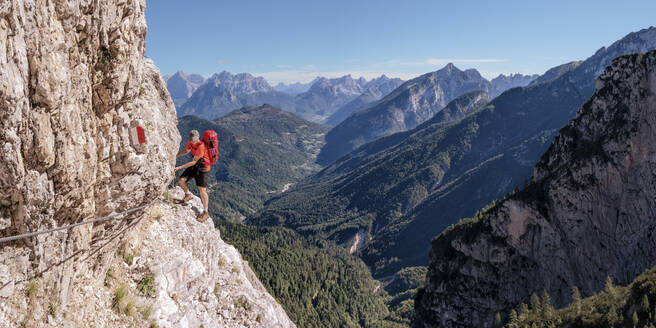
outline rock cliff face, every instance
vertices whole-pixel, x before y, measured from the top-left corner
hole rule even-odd
[[[578,286],[584,296],[602,289],[607,275],[619,284],[626,284],[646,269],[656,264],[656,242],[652,234],[656,228],[656,188],[656,144],[654,136],[656,104],[656,50],[644,54],[629,55],[617,58],[597,80],[595,95],[578,111],[576,118],[564,127],[536,167],[532,181],[526,188],[492,207],[476,218],[462,221],[433,240],[429,270],[425,289],[418,293],[416,305],[416,327],[463,327],[480,325],[489,326],[496,312],[505,313],[522,302],[527,302],[531,293],[546,290],[557,307],[570,303],[571,286]]]
[[[106,253],[106,266],[103,272],[86,271],[78,273],[74,282],[68,306],[64,306],[55,299],[49,299],[52,284],[47,275],[30,281],[35,287],[34,292],[21,292],[4,299],[0,309],[0,327],[16,327],[21,325],[29,327],[218,327],[295,327],[282,308],[267,292],[235,248],[225,243],[220,237],[220,233],[208,219],[203,225],[194,219],[202,210],[201,200],[195,196],[188,204],[175,204],[185,195],[179,187],[170,191],[172,203],[162,202],[151,207],[114,236],[122,241]],[[86,260],[92,259],[96,255],[91,254]],[[117,297],[120,290],[123,296]]]
[[[0,8],[0,82],[0,112],[3,124],[0,139],[3,155],[0,159],[0,237],[50,228],[105,215],[148,202],[160,194],[171,175],[173,157],[180,139],[176,126],[175,110],[158,71],[152,62],[144,57],[146,27],[144,15],[145,1],[105,1],[98,3],[39,2],[26,0],[6,2]],[[93,269],[94,263],[73,260],[59,263],[77,252],[87,249],[111,227],[89,225],[70,230],[41,236],[20,242],[0,245],[1,269],[8,277],[28,279],[47,269],[61,302],[66,304],[72,287],[71,282],[78,273]],[[145,144],[133,143],[129,130],[137,124],[147,127]],[[1,290],[7,294],[10,283]]]
[[[176,128],[176,112],[159,72],[151,60],[144,58],[146,28],[144,0],[80,1],[50,1],[16,0],[0,3],[0,116],[2,123],[0,134],[0,189],[0,237],[58,227],[118,212],[151,202],[160,195],[171,178],[180,136]],[[84,313],[90,321],[106,307],[89,299],[89,293],[101,292],[93,288],[101,285],[125,235],[144,214],[138,212],[125,219],[83,226],[8,243],[0,243],[0,326],[7,327],[57,324],[61,326],[76,326],[74,319]],[[145,127],[145,143],[130,135],[137,126]]]
[[[283,309],[261,284],[248,264],[234,247],[225,243],[220,237],[220,233],[209,219],[203,224],[196,222],[195,217],[202,212],[202,204],[199,198],[195,197],[187,204],[179,205],[162,204],[153,208],[142,224],[131,232],[127,239],[140,256],[127,270],[133,281],[139,280],[145,270],[155,274],[155,298],[152,304],[152,320],[162,327],[281,327],[295,327]],[[185,195],[179,187],[170,192],[173,199],[181,199]]]

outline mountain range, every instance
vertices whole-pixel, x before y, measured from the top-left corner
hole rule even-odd
[[[575,68],[547,82],[508,90],[484,106],[475,108],[472,114],[453,122],[428,121],[412,130],[387,136],[361,147],[315,175],[310,177],[288,192],[269,201],[263,211],[247,219],[249,223],[267,225],[283,225],[294,229],[311,238],[330,240],[343,245],[351,245],[358,231],[364,232],[366,240],[359,253],[377,277],[392,274],[402,267],[427,264],[430,239],[462,217],[469,217],[485,205],[524,184],[531,176],[532,168],[558,131],[592,94],[596,78],[615,56],[631,52],[656,48],[656,27],[633,33],[605,48],[601,49]]]
[[[411,129],[431,118],[452,100],[462,94],[472,91],[481,90],[487,92],[493,99],[495,95],[511,87],[526,85],[536,77],[517,74],[509,76],[499,76],[491,82],[482,77],[476,69],[470,69],[462,71],[450,63],[443,68],[437,71],[425,74],[404,83],[380,100],[356,111],[330,131],[326,137],[326,145],[322,150],[318,158],[318,162],[323,165],[328,165],[347,153],[366,143],[382,136]]]
[[[354,79],[350,74],[342,77],[330,79],[321,77],[314,82],[307,92],[302,93],[296,96],[296,110],[298,115],[312,121],[319,122],[323,121],[342,106],[354,99],[363,93],[368,82],[365,78]]]
[[[169,91],[180,116],[193,115],[209,119],[218,118],[233,110],[246,106],[254,106],[268,104],[296,114],[308,120],[332,126],[338,125],[356,110],[366,107],[387,95],[401,85],[403,81],[397,78],[389,78],[384,75],[369,81],[363,78],[355,79],[349,75],[333,79],[318,77],[309,83],[279,84],[273,87],[263,78],[244,73],[234,75],[225,71],[214,75],[206,80],[200,75],[196,74],[187,75],[180,71],[172,76],[165,77]],[[525,85],[535,77],[516,74],[507,76],[501,75],[490,82],[489,90],[493,96],[507,88]]]
[[[214,119],[225,115],[234,110],[247,106],[258,106],[264,104],[269,104],[278,108],[283,108],[290,112],[294,112],[294,100],[293,96],[274,90],[263,77],[255,77],[247,73],[243,73],[234,75],[228,72],[224,71],[218,74],[215,74],[196,90],[193,94],[181,107],[177,109],[179,116],[192,115],[208,119]]]
[[[656,102],[656,51],[623,56],[616,59],[597,80],[595,93],[578,111],[576,117],[563,127],[549,148],[536,165],[531,181],[525,188],[485,208],[471,219],[464,220],[446,230],[432,241],[430,265],[425,288],[418,293],[416,327],[460,327],[492,324],[495,313],[507,313],[530,300],[532,294],[547,294],[543,306],[560,308],[572,302],[572,288],[576,286],[582,295],[586,296],[603,290],[612,294],[614,283],[626,285],[642,272],[656,265],[656,240],[652,234],[656,230],[655,197],[656,175],[654,170],[656,146],[654,142]],[[622,326],[621,314],[614,319],[605,317],[606,326]],[[651,306],[641,306],[642,310],[651,316]],[[633,326],[641,319],[634,313]],[[617,314],[615,309],[606,309],[606,313]],[[623,315],[629,318],[634,310]]]
[[[356,110],[376,101],[384,97],[403,83],[402,79],[396,78],[389,78],[383,74],[381,77],[374,79],[365,85],[365,89],[359,96],[341,107],[327,118],[324,123],[329,126],[335,126],[339,124]]]
[[[427,264],[430,239],[463,217],[474,216],[476,211],[494,200],[509,194],[529,181],[533,167],[561,127],[567,122],[594,91],[596,78],[616,55],[649,49],[656,45],[655,30],[651,28],[630,34],[607,48],[602,48],[585,61],[575,62],[555,67],[531,82],[518,78],[513,79],[530,85],[507,90],[495,98],[488,95],[495,89],[473,90],[457,96],[428,119],[409,130],[381,136],[347,154],[323,170],[291,186],[288,192],[273,192],[250,203],[235,215],[239,221],[246,216],[249,224],[291,227],[306,238],[291,237],[330,249],[339,244],[362,258],[375,276],[390,283],[384,288],[397,293],[389,303],[390,309],[403,303],[399,311],[405,311],[412,301],[409,297],[418,286],[415,282],[398,287],[411,272],[425,272],[421,266]],[[249,228],[236,234],[246,234],[240,243],[244,253],[250,254],[252,261],[263,262],[261,252],[269,252],[266,258],[291,252],[276,245],[259,245],[260,251],[249,250],[248,239],[266,232],[266,228],[256,233]],[[277,279],[271,268],[289,276],[291,272],[285,263],[293,263],[293,259],[280,257],[283,263],[260,265],[256,271],[265,273],[268,279]],[[422,312],[418,323],[434,324],[441,314],[431,313],[434,303],[417,304]],[[427,293],[441,288],[432,286],[433,278],[420,293],[420,302],[433,302],[444,297]],[[347,94],[341,87],[327,83],[321,92],[315,92],[316,100],[325,95]],[[272,288],[294,306],[299,306],[285,292],[284,286],[269,283],[266,288]],[[440,269],[431,255],[429,277],[442,276]],[[353,88],[368,86],[355,79],[344,77],[343,82]],[[243,198],[240,188],[233,188],[232,199]],[[497,78],[497,83],[508,85],[512,77]],[[270,198],[261,210],[253,214],[252,208],[261,208],[263,200]],[[251,140],[263,140],[263,135],[248,135]],[[472,285],[467,289],[474,290],[483,287]],[[383,97],[365,109],[382,102]],[[458,298],[456,304],[467,305]],[[476,235],[468,229],[466,235]],[[485,309],[488,316],[493,309]]]
[[[400,79],[390,79],[383,75],[370,81],[363,78],[355,79],[348,75],[338,78],[329,79],[322,77],[317,78],[309,84],[297,84],[293,85],[296,91],[280,85],[274,88],[263,78],[244,73],[234,75],[224,71],[211,77],[199,85],[186,81],[184,73],[177,74],[169,78],[171,86],[171,91],[175,96],[179,105],[177,109],[180,116],[193,115],[207,119],[213,119],[218,118],[236,109],[246,106],[258,106],[264,104],[268,104],[296,114],[300,117],[315,122],[325,122],[329,116],[346,105],[351,107],[343,110],[341,115],[348,115],[353,108],[381,97],[399,83]],[[182,97],[190,94],[187,90],[196,90],[187,98]],[[305,91],[298,93],[295,92],[307,87]],[[348,103],[354,101],[353,105]]]

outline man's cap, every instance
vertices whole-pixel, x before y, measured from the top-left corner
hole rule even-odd
[[[200,136],[198,131],[196,130],[191,130],[189,134],[189,139],[193,139],[195,138],[200,139]]]

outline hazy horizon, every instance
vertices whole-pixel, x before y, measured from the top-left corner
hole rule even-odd
[[[551,67],[591,56],[597,49],[606,46],[632,32],[655,25],[652,13],[656,11],[656,1],[632,1],[620,3],[612,1],[582,1],[574,3],[563,1],[544,3],[509,1],[502,3],[440,3],[433,1],[356,1],[309,2],[297,1],[265,2],[221,2],[202,0],[191,3],[166,0],[148,3],[146,11],[148,24],[147,55],[153,59],[164,74],[173,75],[177,70],[209,76],[224,70],[235,74],[244,72],[263,77],[273,85],[280,83],[308,82],[318,76],[332,78],[350,74],[355,78],[363,77],[370,79],[382,74],[406,80],[440,68],[452,61],[460,69],[476,68],[487,80],[502,74],[541,74]]]

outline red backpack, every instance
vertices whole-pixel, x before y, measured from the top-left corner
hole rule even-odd
[[[202,140],[206,147],[208,151],[209,163],[205,163],[211,165],[216,163],[218,159],[218,136],[216,132],[212,130],[206,130],[202,135]]]

